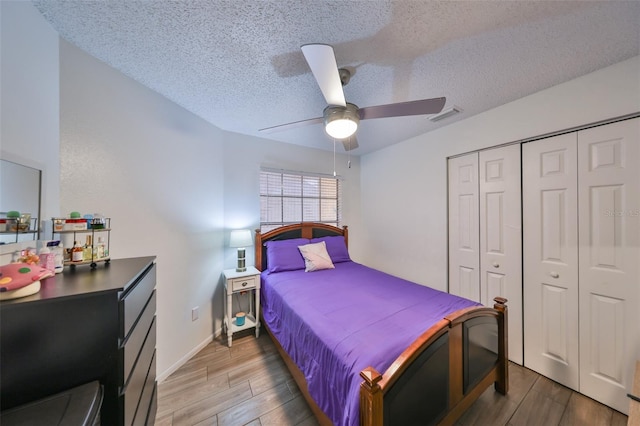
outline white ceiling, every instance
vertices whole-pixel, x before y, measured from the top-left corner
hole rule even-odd
[[[222,129],[332,151],[332,140],[325,134],[321,124],[270,134],[261,134],[257,129],[320,116],[326,104],[299,48],[306,43],[333,44],[339,67],[349,67],[356,72],[344,90],[347,101],[362,107],[442,96],[447,98],[445,109],[455,104],[465,110],[457,116],[434,123],[423,116],[363,120],[358,131],[359,149],[352,151],[356,155],[371,152],[640,54],[640,1],[424,1],[226,0],[85,1],[39,0],[33,3],[63,38]]]

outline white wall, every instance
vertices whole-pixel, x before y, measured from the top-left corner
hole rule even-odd
[[[58,35],[31,4],[26,2],[1,1],[0,9],[0,157],[18,163],[42,170],[43,194],[41,213],[44,218],[59,214],[59,80]],[[7,246],[1,252],[12,251]],[[5,258],[1,257],[0,262],[5,263]]]
[[[111,255],[116,258],[151,255],[157,256],[158,373],[161,380],[221,331],[223,303],[222,269],[235,267],[235,249],[227,248],[230,229],[244,228],[255,229],[259,224],[259,171],[261,165],[296,170],[333,173],[332,153],[222,131],[66,42],[60,41],[61,137],[61,213],[65,215],[74,210],[84,213],[100,212],[112,218]],[[344,221],[346,225],[358,218],[360,162],[353,158],[351,169],[346,169],[346,155],[339,155],[336,169],[345,179]],[[200,320],[191,322],[191,308],[199,305]],[[253,254],[250,250],[247,262],[253,263]]]
[[[365,156],[361,157],[362,215],[362,228],[367,230],[363,262],[396,275],[443,290],[447,289],[447,184],[446,160],[448,156],[509,142],[640,111],[640,56],[631,59],[537,93],[478,115]]]

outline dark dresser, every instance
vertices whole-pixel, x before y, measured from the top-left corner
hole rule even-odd
[[[78,267],[42,281],[41,292],[28,297],[0,303],[0,403],[3,410],[35,400],[96,380],[104,386],[104,396],[101,412],[101,425],[154,425],[157,403],[156,364],[156,291],[156,273],[155,256],[114,260],[95,269]]]

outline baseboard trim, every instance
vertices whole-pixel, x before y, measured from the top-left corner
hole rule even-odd
[[[212,342],[214,338],[219,337],[222,333],[222,329],[220,329],[215,331],[215,333],[211,335],[204,340],[181,358],[166,370],[156,376],[157,383],[160,384],[173,373],[179,369],[183,365],[196,354],[210,343]]]

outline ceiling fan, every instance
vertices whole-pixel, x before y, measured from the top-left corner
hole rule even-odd
[[[350,71],[344,68],[338,69],[333,48],[329,45],[323,44],[305,44],[301,48],[306,60],[323,94],[328,105],[323,112],[323,116],[294,122],[261,129],[260,131],[267,133],[290,129],[312,124],[324,123],[324,128],[328,135],[343,142],[346,151],[359,147],[354,135],[360,120],[391,117],[431,114],[439,113],[444,107],[447,98],[443,97],[359,108],[354,104],[346,102],[342,87],[348,83],[351,76]]]

